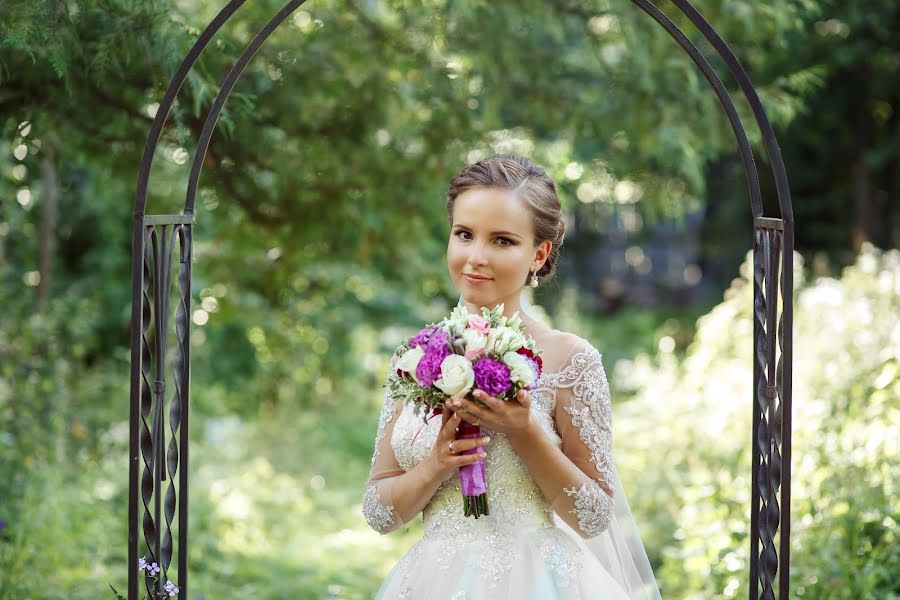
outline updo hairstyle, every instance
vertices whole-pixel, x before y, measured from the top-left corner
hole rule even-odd
[[[565,225],[563,220],[560,202],[557,195],[554,183],[544,170],[525,157],[509,154],[502,154],[489,157],[467,166],[451,180],[448,193],[447,204],[448,218],[452,226],[454,205],[457,197],[467,190],[477,188],[498,188],[512,191],[522,199],[530,210],[535,233],[534,246],[545,240],[550,240],[553,245],[545,262],[536,274],[541,284],[554,276],[565,233]]]

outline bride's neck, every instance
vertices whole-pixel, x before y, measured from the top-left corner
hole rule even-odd
[[[536,340],[545,337],[543,336],[553,330],[545,323],[520,312],[520,316],[524,324],[526,333]]]

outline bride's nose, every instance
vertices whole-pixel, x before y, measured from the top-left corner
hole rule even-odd
[[[486,253],[483,244],[474,244],[469,254],[468,259],[469,264],[473,265],[483,265],[487,263]]]

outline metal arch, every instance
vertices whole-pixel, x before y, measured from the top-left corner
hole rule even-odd
[[[197,185],[203,163],[215,125],[229,95],[249,62],[278,25],[307,0],[291,0],[260,30],[251,42],[245,49],[236,63],[229,72],[211,108],[204,124],[192,165],[187,190],[184,210],[185,214],[193,214],[194,205],[197,189]]]
[[[172,555],[171,525],[176,505],[175,483],[170,482],[165,499],[166,537],[160,545],[162,481],[178,474],[178,566],[181,599],[187,598],[187,482],[190,319],[193,209],[200,173],[216,122],[230,94],[251,59],[275,29],[306,0],[291,0],[259,31],[227,75],[205,121],[193,161],[182,215],[145,215],[147,188],[153,158],[164,126],[182,84],[212,37],[246,0],[231,0],[204,30],[176,72],[155,115],[141,161],[133,217],[131,397],[129,491],[129,600],[137,600],[137,544],[139,449],[146,465],[140,485],[143,494],[145,542],[166,571]],[[667,16],[648,0],[631,1],[658,22],[693,60],[713,88],[735,134],[748,181],[754,229],[754,335],[753,502],[751,524],[750,598],[756,598],[759,582],[763,587],[760,598],[774,600],[773,581],[779,563],[773,543],[777,525],[781,524],[779,598],[788,598],[792,331],[792,278],[793,216],[786,172],[774,133],[752,83],[731,49],[687,0],[672,0],[721,55],[752,109],[774,171],[781,218],[764,217],[758,173],[744,128],[729,94],[705,57]],[[155,313],[156,360],[164,362],[166,313],[173,244],[158,248],[156,227],[161,226],[164,240],[169,224],[181,243],[178,283],[181,296],[176,319],[180,353],[175,362],[176,393],[170,407],[169,421],[172,432],[167,458],[163,451],[164,374],[158,364],[153,391],[147,378],[153,357],[146,337],[151,315]],[[784,302],[776,330],[778,292]],[[151,279],[154,287],[153,311],[147,292]],[[783,511],[779,511],[776,493],[780,484]],[[146,419],[152,409],[153,430],[148,429]],[[756,557],[760,538],[764,545],[762,555]],[[763,560],[764,571],[758,573],[758,558]],[[782,352],[776,363],[776,344]],[[162,577],[155,587],[162,589]],[[152,500],[156,510],[148,510]]]
[[[146,378],[152,361],[150,347],[144,335],[150,324],[152,309],[146,291],[150,279],[157,280],[161,274],[154,263],[155,274],[150,271],[147,261],[148,241],[157,226],[177,228],[181,249],[181,266],[178,279],[181,298],[176,325],[179,329],[181,360],[175,375],[179,401],[174,403],[179,432],[180,461],[176,451],[174,465],[169,464],[170,485],[166,500],[167,520],[168,525],[174,512],[173,473],[180,462],[178,512],[178,569],[181,587],[178,600],[186,599],[187,579],[187,535],[189,366],[190,348],[189,338],[190,322],[184,315],[189,314],[192,253],[192,218],[174,215],[169,217],[145,216],[147,187],[155,151],[177,94],[191,69],[214,35],[246,0],[231,0],[206,27],[181,63],[169,85],[152,123],[141,161],[134,200],[132,248],[132,285],[129,456],[128,599],[134,600],[138,598],[138,493],[160,496],[163,477],[161,465],[149,464],[159,460],[162,443],[158,440],[159,448],[153,448],[155,433],[147,434],[145,418],[153,406],[155,414],[160,412],[164,379],[159,383],[160,390],[155,403]],[[154,327],[158,336],[166,327],[165,314],[160,324],[158,314]],[[139,483],[141,455],[145,456],[145,476]],[[160,432],[158,419],[154,417],[154,432]],[[153,527],[159,527],[158,509]],[[159,554],[161,544],[155,543],[155,552]],[[158,362],[164,362],[164,356],[157,355]],[[152,447],[145,452],[147,443]],[[147,471],[152,474],[148,482]]]
[[[705,57],[668,16],[647,0],[631,0],[661,25],[670,35],[685,51],[700,69],[714,90],[728,118],[737,139],[742,160],[747,177],[750,190],[750,197],[752,212],[755,217],[762,216],[763,209],[758,174],[747,137],[733,102],[722,82]]]
[[[791,199],[786,170],[774,132],[756,91],[746,72],[733,52],[700,13],[687,0],[671,0],[692,22],[725,60],[727,66],[739,85],[750,105],[757,123],[761,131],[774,174],[781,216],[784,221],[793,225],[793,216]],[[646,0],[631,0],[641,5]],[[761,213],[753,216],[761,217]]]
[[[215,34],[247,0],[231,0],[214,18],[201,34],[180,65],[170,83],[155,115],[142,156],[135,196],[134,216],[136,220],[143,217],[146,204],[147,187],[152,164],[162,131],[178,93],[181,88],[191,69]]]
[[[748,75],[733,52],[697,10],[687,0],[671,0],[715,48],[738,83],[753,112],[764,141],[774,174],[781,219],[764,217],[756,169],[739,120],[736,125],[732,117],[734,107],[708,63],[671,20],[649,0],[631,0],[635,4],[658,22],[685,50],[703,72],[715,90],[735,130],[749,183],[754,221],[754,334],[752,456],[752,480],[750,570],[749,597],[774,600],[774,579],[778,572],[778,597],[789,598],[791,433],[792,424],[793,286],[793,213],[786,171],[772,126]],[[776,552],[775,536],[780,525],[781,532]],[[779,319],[777,307],[779,296],[783,302]],[[776,344],[781,352],[776,362]],[[779,507],[776,491],[781,491]]]
[[[765,361],[754,357],[754,398],[752,451],[751,562],[750,598],[756,598],[760,581],[757,533],[761,516],[763,521],[762,529],[773,539],[775,530],[770,524],[780,522],[782,526],[779,548],[781,557],[774,559],[774,538],[763,551],[765,573],[762,593],[765,598],[772,597],[771,585],[777,564],[779,568],[779,597],[789,598],[791,467],[792,435],[793,293],[794,218],[787,174],[774,131],[748,75],[733,52],[705,18],[687,0],[672,0],[722,56],[749,103],[761,132],[774,175],[781,219],[767,219],[755,213],[753,249],[756,255],[769,255],[770,261],[764,267],[762,261],[754,261],[754,269],[764,271],[764,278],[777,279],[777,254],[781,252],[781,280],[778,288],[763,289],[759,284],[754,287],[755,303],[754,340],[757,347],[761,338],[777,339],[781,355],[775,364],[775,343],[767,345],[763,353]],[[768,477],[771,484],[781,484],[781,514],[768,514],[775,498],[774,489],[762,490],[760,477]],[[775,332],[771,318],[777,314],[777,302],[779,295],[782,301],[782,311]],[[768,449],[766,472],[760,471],[760,461]],[[769,495],[764,512],[758,509],[765,493]],[[766,320],[761,313],[768,308],[772,309],[768,315],[768,331],[764,330]],[[768,369],[769,384],[763,392],[765,373]],[[779,406],[772,396],[772,389],[782,401]],[[765,420],[761,412],[763,407],[768,410]],[[771,473],[770,466],[775,466],[779,472]],[[767,427],[766,436],[762,435],[761,427]],[[642,5],[644,0],[632,0]],[[780,444],[782,455],[777,454]]]

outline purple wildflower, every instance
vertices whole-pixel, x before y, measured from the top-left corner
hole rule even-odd
[[[448,345],[447,334],[444,332],[436,332],[424,346],[424,354],[417,365],[416,372],[416,376],[420,384],[423,388],[427,388],[431,386],[435,380],[440,378],[441,374],[441,365],[443,361],[451,352]]]
[[[6,527],[7,523],[7,521],[3,519],[0,519],[0,531],[1,531]]]
[[[483,358],[474,363],[473,368],[475,379],[475,387],[482,390],[492,396],[499,396],[507,391],[511,384],[509,368],[503,363],[491,358]]]

